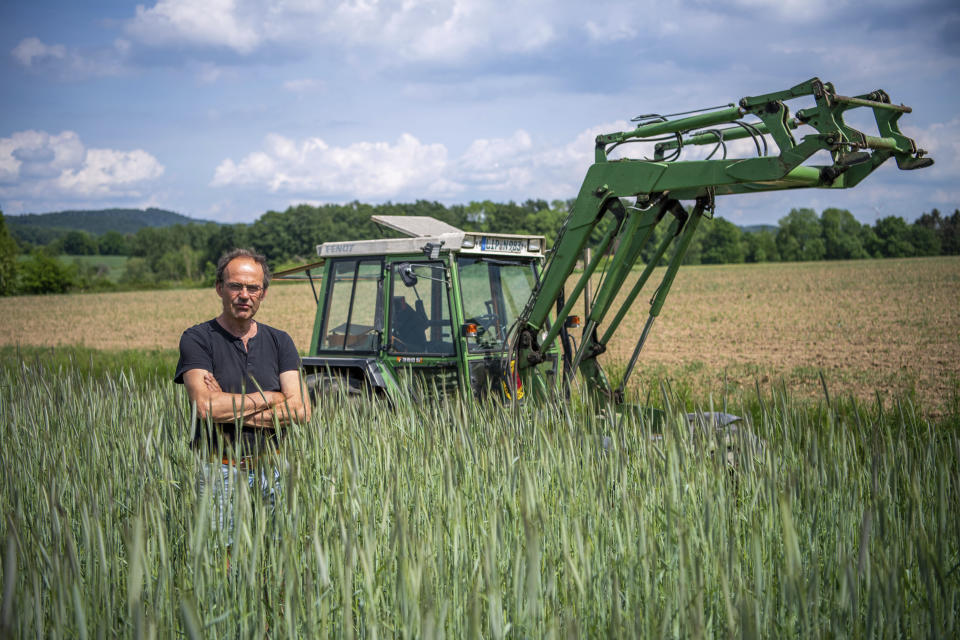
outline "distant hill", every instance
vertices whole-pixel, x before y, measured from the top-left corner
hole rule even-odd
[[[18,240],[38,244],[47,244],[69,231],[76,230],[85,231],[94,235],[101,235],[109,231],[117,231],[123,234],[134,233],[144,227],[166,227],[179,224],[202,223],[207,222],[162,209],[150,208],[145,210],[137,209],[74,210],[39,214],[9,215],[4,218],[12,233]]]

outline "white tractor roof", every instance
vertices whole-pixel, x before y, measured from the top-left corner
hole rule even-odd
[[[460,229],[429,216],[402,216],[374,215],[370,218],[376,223],[405,234],[411,237],[419,237],[438,236],[442,234],[457,233],[464,233]]]
[[[383,254],[393,254],[416,253],[422,252],[428,243],[438,244],[443,248],[449,250],[456,250],[461,246],[464,235],[462,231],[449,234],[441,234],[434,236],[418,236],[414,238],[404,238],[365,240],[336,242],[327,242],[317,246],[318,255],[322,258],[354,256],[371,256]]]
[[[419,253],[424,251],[428,245],[439,245],[443,251],[468,254],[482,254],[534,258],[543,258],[545,249],[544,236],[474,232],[467,232],[434,218],[426,216],[397,216],[375,215],[370,218],[378,224],[408,235],[404,238],[327,242],[317,246],[317,253],[321,259],[337,257]]]

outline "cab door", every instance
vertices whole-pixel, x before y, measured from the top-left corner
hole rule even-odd
[[[459,287],[465,327],[470,327],[470,333],[465,332],[462,342],[466,354],[469,383],[475,396],[483,397],[493,392],[504,398],[523,400],[527,393],[511,355],[510,342],[517,320],[538,284],[537,264],[529,259],[518,259],[501,256],[473,255],[460,255],[457,261]],[[545,367],[543,384],[548,386],[556,383],[556,348],[551,350],[551,362]]]
[[[395,260],[388,263],[389,275],[388,294],[386,300],[387,317],[384,344],[386,364],[393,369],[402,386],[412,387],[419,398],[421,392],[455,393],[460,387],[461,382],[458,365],[458,347],[451,310],[451,287],[449,269],[443,261],[415,260]]]

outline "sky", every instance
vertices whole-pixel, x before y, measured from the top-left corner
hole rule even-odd
[[[739,224],[774,224],[794,207],[846,207],[864,224],[892,214],[911,220],[934,207],[950,213],[960,204],[960,5],[956,1],[736,0],[583,1],[493,0],[147,0],[142,4],[105,0],[5,0],[0,6],[0,208],[6,215],[76,209],[157,207],[218,222],[251,222],[266,212],[299,204],[433,200],[448,204],[574,198],[592,157],[596,134],[631,129],[630,119],[640,114],[666,114],[736,102],[742,97],[785,89],[815,76],[834,83],[839,94],[856,95],[882,88],[915,111],[900,118],[900,127],[937,161],[932,168],[905,173],[890,160],[854,190],[805,190],[720,197],[716,213]],[[866,129],[871,120],[850,116],[850,124]]]

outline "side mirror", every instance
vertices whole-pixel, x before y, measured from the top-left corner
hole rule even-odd
[[[398,273],[405,286],[410,287],[414,287],[417,283],[417,277],[413,270],[411,263],[399,263],[396,267]]]

